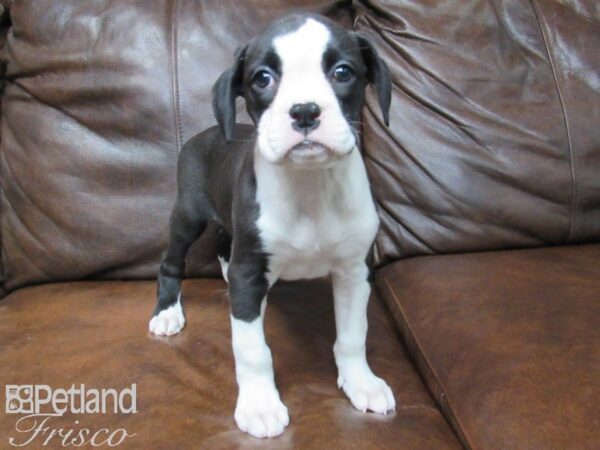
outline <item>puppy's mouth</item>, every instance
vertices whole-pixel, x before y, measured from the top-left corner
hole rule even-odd
[[[330,148],[318,142],[306,139],[290,148],[290,149],[287,153],[288,158],[297,163],[319,163],[328,160],[334,153]]]

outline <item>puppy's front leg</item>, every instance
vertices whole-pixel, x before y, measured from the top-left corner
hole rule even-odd
[[[345,264],[341,267],[336,268],[332,273],[335,315],[337,334],[334,350],[334,354],[338,371],[338,387],[342,388],[356,409],[365,412],[369,410],[382,414],[395,409],[395,400],[391,390],[384,380],[374,375],[367,363],[366,356],[367,308],[370,292],[370,286],[367,280],[368,269],[363,261],[352,264]]]
[[[239,391],[234,417],[237,424],[240,429],[256,437],[264,438],[281,434],[289,422],[288,410],[281,401],[274,379],[271,352],[266,343],[263,328],[268,283],[264,274],[251,264],[241,264],[233,261],[228,269],[230,289],[231,307],[232,342],[235,363],[236,375]]]

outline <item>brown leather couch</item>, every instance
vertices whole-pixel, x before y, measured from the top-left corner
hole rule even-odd
[[[306,448],[596,450],[600,448],[600,15],[597,0],[342,1],[322,0],[233,2],[181,0],[15,0],[1,3],[3,80],[0,159],[1,190],[0,223],[3,298],[0,302],[0,390],[7,384],[123,388],[137,383],[137,414],[67,414],[52,418],[50,429],[126,429],[131,436],[119,448],[144,449]],[[156,274],[174,194],[176,160],[183,141],[215,122],[210,107],[210,86],[231,61],[235,48],[293,6],[321,12],[369,37],[392,70],[394,85],[390,128],[383,127],[371,90],[363,116],[363,151],[382,223],[374,248],[375,290],[370,306],[368,352],[373,369],[393,386],[398,406],[394,414],[383,417],[356,412],[338,389],[331,350],[334,334],[330,288],[326,281],[280,284],[272,292],[266,326],[280,391],[291,413],[291,424],[282,437],[262,442],[238,431],[232,417],[236,392],[230,343],[226,287],[216,267],[214,234],[209,230],[191,251],[184,290],[189,325],[180,335],[162,340],[149,336],[146,325],[154,304]],[[0,411],[0,449],[27,439],[14,428],[19,416]],[[63,448],[56,438],[44,448]],[[42,448],[42,438],[24,448]]]

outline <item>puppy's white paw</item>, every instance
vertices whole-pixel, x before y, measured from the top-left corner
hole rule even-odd
[[[287,407],[281,402],[279,394],[276,388],[272,385],[267,384],[258,386],[246,386],[240,389],[234,416],[237,425],[242,431],[246,432],[255,437],[261,438],[272,437],[282,434],[285,428],[289,423],[289,417]]]
[[[178,333],[185,327],[185,319],[179,299],[176,304],[160,312],[152,318],[149,323],[149,330],[154,334],[160,336],[170,336]]]
[[[395,400],[391,389],[384,380],[376,376],[369,371],[347,377],[340,375],[338,378],[338,387],[342,389],[348,397],[355,408],[363,412],[369,410],[379,414],[386,414],[391,411],[395,410]]]

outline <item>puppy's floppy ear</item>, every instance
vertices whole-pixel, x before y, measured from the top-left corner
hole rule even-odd
[[[247,46],[237,50],[234,65],[223,73],[216,82],[211,90],[213,95],[212,102],[213,112],[217,121],[226,140],[229,142],[233,139],[235,128],[235,120],[236,116],[235,103],[236,98],[242,94],[243,80],[243,68]]]
[[[389,127],[389,112],[391,100],[391,92],[392,88],[390,72],[386,64],[379,56],[372,44],[363,36],[357,33],[356,35],[364,62],[367,69],[367,81],[375,86],[385,125]]]

